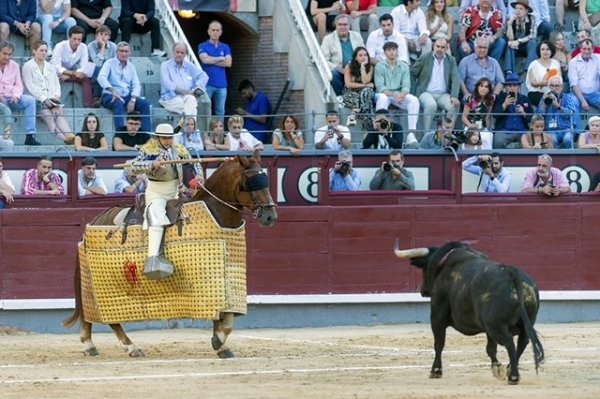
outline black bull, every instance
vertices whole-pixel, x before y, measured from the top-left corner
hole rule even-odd
[[[519,380],[518,361],[531,339],[533,349],[536,371],[544,359],[544,350],[533,327],[539,307],[539,292],[536,284],[530,276],[514,267],[492,261],[485,255],[476,251],[464,243],[450,242],[441,247],[423,248],[400,250],[396,241],[395,255],[402,258],[409,258],[412,265],[423,270],[422,296],[431,298],[431,326],[434,337],[435,357],[430,374],[430,378],[442,378],[442,363],[441,356],[445,343],[446,329],[449,325],[466,336],[485,332],[487,337],[486,351],[491,360],[493,374],[500,379],[505,371],[509,384],[518,384]],[[510,364],[505,370],[497,359],[497,344],[504,346],[508,352]],[[513,335],[518,335],[516,349],[513,339]]]

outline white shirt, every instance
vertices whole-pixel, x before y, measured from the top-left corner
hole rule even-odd
[[[43,102],[49,98],[56,98],[60,99],[61,95],[61,86],[55,69],[53,65],[46,61],[44,62],[43,72],[33,58],[24,64],[22,71],[23,79],[23,83],[28,92],[38,101]]]
[[[3,183],[4,183],[14,191],[15,191],[15,188],[9,175],[4,171],[2,171],[1,174],[1,179]]]
[[[568,76],[571,87],[577,85],[583,94],[590,94],[600,91],[600,55],[592,54],[588,62],[584,61],[581,54],[579,54],[569,62]]]
[[[334,137],[327,140],[324,144],[324,149],[337,150],[342,149],[341,142],[335,134]],[[314,142],[316,143],[320,142],[327,133],[328,129],[328,125],[325,125],[317,130],[315,133]],[[338,128],[342,134],[345,139],[351,140],[351,135],[349,130],[346,126],[338,125]]]
[[[402,34],[394,29],[392,35],[385,37],[381,28],[379,28],[369,34],[367,41],[366,47],[370,57],[375,59],[381,62],[385,62],[385,53],[383,49],[384,44],[389,41],[394,42],[398,45],[398,59],[410,65],[408,48],[406,40]]]
[[[95,187],[102,188],[107,194],[108,192],[107,187],[104,181],[100,175],[96,174],[93,179],[88,182],[84,179],[83,171],[79,169],[78,174],[78,195],[83,196],[93,194],[87,191],[86,187],[92,188]]]
[[[427,87],[427,92],[437,94],[441,94],[448,93],[447,86],[444,77],[444,62],[445,56],[439,61],[434,55],[433,59],[434,58],[431,78]]]
[[[61,17],[63,10],[63,6],[66,5],[70,5],[72,1],[68,0],[55,0],[55,4],[53,9],[49,12],[47,13],[43,10],[41,6],[41,1],[43,0],[37,0],[37,14],[36,12],[37,17],[40,17],[41,15],[48,14],[52,15],[56,17]]]
[[[262,147],[262,142],[257,139],[244,128],[241,133],[239,139],[234,138],[230,132],[227,136],[230,142],[230,146],[229,150],[231,151],[246,150],[251,151],[257,147],[257,146]]]
[[[400,32],[409,40],[415,40],[424,34],[428,37],[430,33],[427,27],[425,15],[420,8],[414,9],[410,15],[409,15],[404,5],[400,5],[392,10],[391,14],[394,20],[394,29]]]
[[[59,76],[67,69],[85,73],[88,77],[92,76],[95,68],[94,64],[89,62],[88,48],[85,44],[81,43],[74,52],[69,45],[68,39],[60,42],[55,46],[51,60],[51,62],[54,66]]]

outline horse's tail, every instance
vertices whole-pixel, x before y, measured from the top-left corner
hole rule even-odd
[[[75,308],[72,315],[62,321],[62,325],[67,328],[71,328],[76,323],[82,319],[83,313],[82,309],[81,292],[81,278],[79,253],[77,253],[76,262],[76,266],[74,279],[75,297]]]

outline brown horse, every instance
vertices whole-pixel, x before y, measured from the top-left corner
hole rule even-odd
[[[220,165],[204,184],[204,188],[199,189],[191,201],[204,201],[214,217],[221,227],[234,228],[241,226],[243,220],[242,216],[244,208],[250,209],[263,227],[270,227],[277,221],[277,214],[274,203],[268,188],[268,180],[260,165],[260,154],[256,151],[251,158],[239,156]],[[84,346],[84,354],[92,357],[99,354],[91,338],[92,332],[92,323],[86,321],[83,311],[81,293],[80,264],[77,258],[75,278],[75,309],[73,314],[62,322],[68,329],[80,320],[80,339]],[[218,320],[213,320],[213,328],[212,347],[220,358],[229,358],[235,356],[225,344],[227,339],[232,330],[234,313],[222,312]],[[131,357],[141,357],[145,354],[131,341],[120,324],[109,324],[118,339]],[[115,207],[109,209],[93,221],[92,225],[113,225],[115,217],[123,208]]]

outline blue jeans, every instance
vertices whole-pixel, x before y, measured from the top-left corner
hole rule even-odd
[[[549,22],[543,21],[538,25],[537,29],[537,33],[542,39],[543,40],[548,40],[551,32],[553,31],[553,28]]]
[[[51,14],[42,14],[37,20],[41,26],[42,40],[48,43],[50,47],[53,47],[52,38],[52,34],[53,30],[50,28],[50,24],[58,20],[61,16],[55,16]],[[54,33],[55,32],[60,33],[67,33],[71,27],[76,25],[75,19],[71,17],[68,17],[54,29]],[[85,37],[84,40],[85,43]]]
[[[113,103],[111,94],[106,93],[103,94],[101,102],[104,107],[111,110],[113,114],[115,127],[116,131],[125,129],[125,123],[126,105],[131,98],[131,95],[123,97],[123,101],[116,100]],[[139,112],[141,115],[141,132],[152,132],[152,125],[150,113],[150,105],[148,101],[138,96],[135,105],[134,110]]]
[[[552,137],[554,149],[558,149],[561,148],[561,142],[562,144],[562,148],[569,149],[573,149],[573,132],[569,130],[559,130],[555,131],[548,131],[549,135]]]
[[[344,75],[337,70],[335,69],[331,71],[332,73],[332,77],[331,84],[336,95],[337,96],[341,96],[345,85],[344,79]]]
[[[531,63],[536,59],[537,55],[536,56],[537,40],[533,39],[525,43],[521,43],[516,50],[506,46],[505,62],[505,66],[504,71],[508,70],[519,73],[515,70],[516,66],[515,61],[517,55],[526,55],[526,61],[522,68],[526,71]]]
[[[227,94],[227,88],[217,88],[212,86],[206,85],[206,93],[212,103],[213,107],[213,114],[223,117],[225,114],[225,105]]]
[[[36,125],[36,102],[33,96],[23,94],[17,103],[13,103],[11,97],[5,97],[6,102],[8,107],[13,111],[18,110],[24,110],[24,114],[25,130],[27,134],[34,134],[37,132]]]

